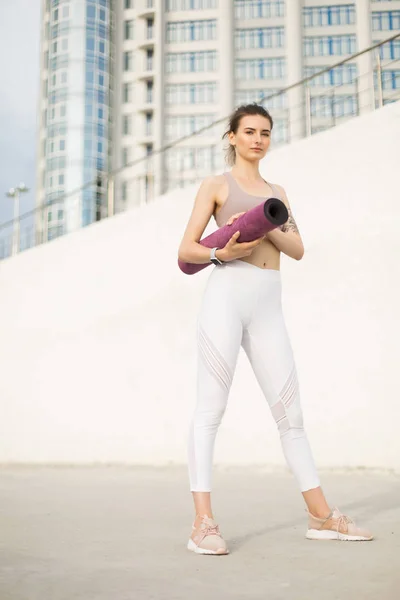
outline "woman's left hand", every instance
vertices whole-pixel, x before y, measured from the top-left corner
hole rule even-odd
[[[231,218],[227,221],[226,225],[230,225],[241,216],[246,213],[244,212],[240,212],[242,213],[238,213],[230,217]]]

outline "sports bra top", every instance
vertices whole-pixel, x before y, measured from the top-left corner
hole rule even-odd
[[[246,211],[258,205],[270,197],[274,197],[281,199],[280,194],[276,187],[272,184],[266,182],[272,188],[273,196],[254,196],[242,190],[230,172],[226,172],[222,174],[227,178],[228,184],[228,195],[225,202],[214,217],[218,227],[223,226],[233,214]]]

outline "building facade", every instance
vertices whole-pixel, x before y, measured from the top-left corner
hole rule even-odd
[[[226,117],[239,104],[257,101],[400,31],[400,0],[338,0],[331,2],[319,0],[48,0],[43,4],[45,13],[43,53],[50,52],[42,72],[43,89],[42,112],[48,111],[41,132],[39,175],[43,184],[38,193],[38,204],[55,193],[67,192],[111,169],[120,171],[112,183],[113,209],[118,211],[143,203],[169,189],[195,182],[207,175],[223,171],[225,166],[221,137],[226,123],[220,123],[193,137],[194,132]],[[308,127],[313,133],[352,115],[371,109],[376,100],[372,95],[374,61],[370,53],[310,81],[308,90],[299,86],[264,103],[274,117],[273,144],[286,143],[306,135],[306,110],[311,117]],[[69,9],[69,33],[77,42],[66,52],[71,62],[66,77],[61,66],[55,75],[69,79],[61,85],[56,77],[54,86],[63,86],[68,99],[53,106],[53,63],[63,59],[52,51],[54,40],[52,31],[59,31],[53,13]],[[83,226],[101,216],[101,206],[108,205],[105,186],[75,196],[61,226],[68,226],[70,210],[77,210],[70,219],[81,219]],[[380,52],[384,102],[390,102],[394,91],[400,87],[400,38],[383,47]],[[65,164],[61,148],[57,147],[58,156],[52,156],[51,135],[60,128],[65,135]],[[56,121],[64,103],[68,114],[67,123]],[[157,149],[173,145],[168,151],[158,154]],[[56,158],[66,166],[63,180],[60,165]],[[55,180],[64,182],[54,190]],[[187,140],[172,144],[186,135]]]
[[[113,29],[115,18],[109,0],[43,0],[42,9],[41,88],[42,92],[39,104],[39,131],[37,181],[37,205],[47,207],[37,212],[36,226],[38,241],[46,241],[77,229],[98,220],[105,215],[107,209],[106,176],[111,164],[112,118],[113,92],[115,85],[113,76],[115,56]],[[95,183],[81,190],[89,182]]]

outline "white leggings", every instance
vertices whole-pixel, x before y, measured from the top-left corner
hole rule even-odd
[[[197,324],[198,349],[197,402],[190,428],[188,449],[190,486],[191,491],[211,491],[211,480],[214,444],[218,428],[225,411],[239,351],[241,345],[245,351],[277,424],[285,458],[302,491],[318,487],[320,483],[304,428],[295,363],[283,316],[281,302],[281,274],[278,270],[262,269],[239,259],[213,268],[206,285]]]

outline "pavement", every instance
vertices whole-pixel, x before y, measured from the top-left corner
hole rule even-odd
[[[0,600],[335,600],[400,600],[400,476],[393,473],[362,470],[320,472],[322,485],[329,502],[372,530],[377,538],[370,542],[318,542],[305,540],[306,518],[303,500],[291,475],[285,471],[273,471],[256,467],[228,468],[214,467],[213,494],[213,511],[231,551],[228,556],[200,556],[188,551],[186,545],[194,515],[186,468],[173,466],[157,468],[113,465],[89,467],[58,466],[0,466]]]

